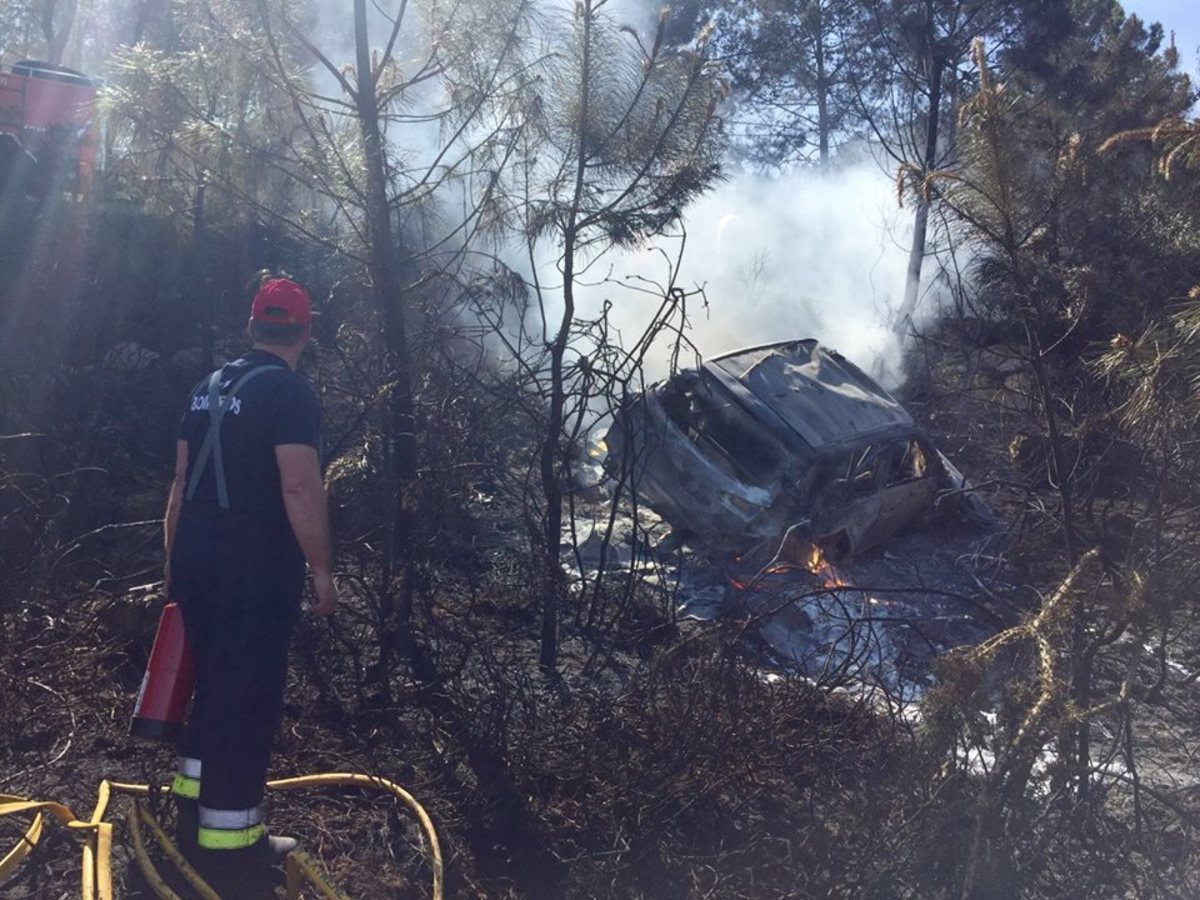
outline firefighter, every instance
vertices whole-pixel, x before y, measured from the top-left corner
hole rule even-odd
[[[166,582],[169,596],[179,603],[197,674],[192,706],[180,745],[179,768],[174,783],[180,845],[223,897],[259,896],[269,884],[269,862],[295,847],[295,839],[267,835],[263,797],[271,745],[280,720],[289,636],[299,611],[307,563],[314,590],[313,613],[326,617],[339,600],[332,576],[327,502],[319,465],[320,407],[312,385],[294,369],[311,333],[311,304],[306,290],[292,280],[277,277],[264,282],[253,299],[248,329],[254,348],[205,379],[190,394],[179,430],[175,474],[165,517]]]

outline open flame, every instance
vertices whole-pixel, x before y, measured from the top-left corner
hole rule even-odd
[[[822,587],[829,589],[840,589],[852,586],[826,557],[825,552],[814,542],[798,555],[794,553],[786,554],[787,558],[774,560],[766,567],[758,571],[753,577],[739,576],[730,576],[730,584],[737,590],[761,590],[767,586],[761,583],[765,576],[778,576],[793,573],[799,568],[817,577]],[[742,562],[741,556],[736,556],[732,559],[735,564]]]
[[[822,680],[829,674],[835,679],[895,679],[908,643],[902,631],[907,613],[903,602],[871,596],[870,587],[860,587],[832,563],[823,547],[807,538],[789,535],[768,562],[734,558],[728,576],[737,605],[751,616],[774,661],[783,667]]]
[[[854,585],[843,577],[834,565],[827,559],[823,550],[818,545],[814,544],[809,548],[806,564],[807,571],[822,579],[824,587],[834,589],[850,588]],[[888,605],[877,597],[866,595],[867,602],[873,606]]]
[[[811,543],[798,554],[794,552],[788,555],[791,559],[773,562],[750,578],[745,575],[729,577],[730,584],[736,591],[766,591],[773,594],[784,585],[776,578],[769,582],[764,581],[765,576],[780,576],[795,572],[798,567],[818,578],[822,588],[830,590],[854,589],[854,585],[841,573],[827,557],[825,552],[817,543]],[[888,604],[873,596],[865,596],[866,601],[875,606]],[[734,564],[742,562],[742,556],[733,556]]]
[[[822,579],[823,585],[828,588],[843,588],[850,585],[826,557],[825,552],[816,544],[812,544],[808,549],[804,563],[805,568],[814,575]]]

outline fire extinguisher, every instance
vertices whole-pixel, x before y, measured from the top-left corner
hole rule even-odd
[[[130,728],[131,736],[154,740],[172,740],[181,732],[194,682],[193,664],[185,636],[182,614],[177,603],[171,602],[164,607],[147,667],[138,696]]]

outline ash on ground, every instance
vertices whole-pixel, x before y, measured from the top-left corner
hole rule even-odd
[[[1001,598],[1008,592],[996,534],[968,533],[959,524],[926,526],[892,538],[882,547],[837,565],[777,552],[764,563],[761,553],[739,557],[727,549],[690,543],[649,508],[614,516],[602,506],[591,513],[582,511],[563,541],[564,561],[581,584],[604,578],[632,576],[669,597],[678,619],[705,622],[725,615],[744,623],[746,636],[757,644],[767,673],[803,678],[838,688],[878,684],[901,701],[917,700],[931,683],[933,659],[954,647],[977,644],[1017,618]]]

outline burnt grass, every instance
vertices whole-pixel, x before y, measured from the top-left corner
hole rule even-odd
[[[920,762],[904,729],[866,706],[794,683],[764,684],[736,636],[717,627],[664,641],[651,651],[616,651],[605,672],[585,674],[584,644],[567,638],[562,677],[548,681],[536,668],[536,625],[515,596],[507,604],[494,595],[481,602],[439,606],[427,624],[440,660],[454,660],[431,682],[396,680],[391,699],[371,693],[365,678],[357,678],[342,647],[354,626],[306,622],[297,633],[285,717],[272,767],[273,777],[328,771],[367,772],[399,782],[417,797],[437,823],[446,861],[448,897],[767,897],[847,895],[891,896],[889,820],[903,813]],[[93,593],[32,603],[6,618],[0,677],[0,726],[5,736],[2,792],[66,803],[81,817],[90,814],[100,780],[165,783],[174,764],[171,748],[130,740],[126,728],[156,618],[155,603]],[[387,797],[350,788],[272,795],[272,823],[279,832],[298,834],[351,897],[428,896],[429,878],[420,836],[410,816]],[[75,837],[52,823],[35,853],[4,888],[6,898],[68,896],[78,889],[79,852]],[[127,801],[116,799],[108,817],[118,825],[116,863],[120,896],[148,897],[124,848]],[[0,823],[5,848],[18,839],[17,822]],[[348,623],[355,618],[353,600],[340,615]]]
[[[351,597],[333,624],[306,619],[295,637],[287,706],[271,777],[331,771],[365,772],[400,782],[425,806],[437,825],[446,863],[447,897],[642,897],[646,898],[935,897],[957,881],[968,849],[974,788],[969,778],[945,779],[913,726],[848,695],[818,691],[799,681],[766,681],[740,630],[720,622],[677,630],[660,621],[652,644],[638,638],[655,609],[646,601],[638,628],[619,634],[605,664],[568,623],[560,677],[548,680],[536,666],[537,622],[516,582],[520,567],[512,565],[508,590],[439,583],[434,603],[419,605],[424,645],[437,664],[433,678],[395,677],[388,698],[372,681],[362,611]],[[172,749],[127,738],[128,719],[156,622],[157,600],[91,592],[30,602],[6,619],[0,669],[0,726],[4,735],[1,792],[64,802],[82,817],[90,814],[100,779],[163,784],[173,771]],[[280,832],[300,835],[340,887],[353,897],[430,896],[430,881],[420,834],[409,814],[384,795],[349,788],[272,794],[272,824]],[[1113,817],[1099,817],[1104,827],[1062,844],[1063,857],[1039,861],[1056,876],[1057,891],[1025,890],[1012,883],[993,896],[1116,896],[1096,886],[1117,884],[1128,829]],[[2,891],[11,898],[66,897],[78,892],[79,846],[66,829],[50,824],[38,849]],[[118,897],[149,898],[127,850],[128,801],[116,799],[107,818],[117,824]],[[0,850],[17,841],[16,823],[0,819]],[[1186,857],[1186,846],[1162,851]]]

